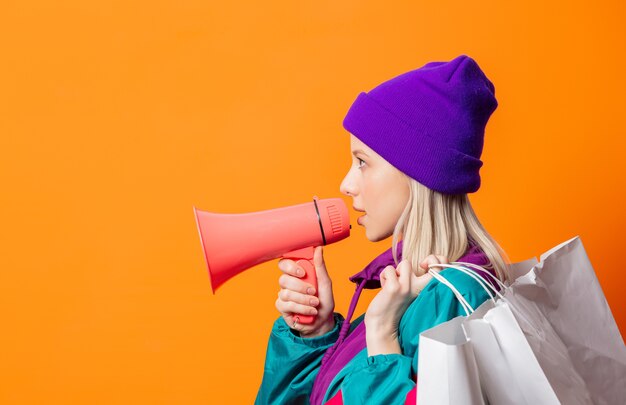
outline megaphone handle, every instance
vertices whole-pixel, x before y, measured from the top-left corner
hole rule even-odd
[[[314,286],[315,290],[315,296],[318,296],[318,290],[317,277],[315,269],[313,260],[301,259],[296,261],[297,265],[303,268],[305,272],[305,275],[302,280]],[[303,324],[310,324],[314,322],[315,317],[314,315],[294,314],[294,318],[298,323]]]

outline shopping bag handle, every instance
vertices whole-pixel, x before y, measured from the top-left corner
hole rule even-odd
[[[437,272],[429,268],[428,273],[434,278],[451,289],[454,294],[461,304],[467,316],[474,312],[474,308],[472,308],[470,304],[466,301],[462,295],[446,278],[442,276]],[[430,268],[433,265],[429,265]]]
[[[432,266],[450,267],[461,271],[475,279],[487,292],[491,299],[495,303],[494,297],[491,293],[492,290],[500,299],[504,298],[502,294],[490,283],[488,283],[480,274],[469,268],[465,266],[472,263],[457,262],[453,262],[448,264],[433,264]],[[485,269],[481,268],[484,271],[495,280],[498,282],[500,281],[492,275]],[[500,286],[505,289],[508,288],[502,284]],[[488,287],[491,291],[487,290]]]
[[[519,311],[516,307],[489,283],[487,283],[477,272],[463,266],[475,267],[484,271],[493,279],[505,290],[510,289],[485,269],[480,266],[471,263],[459,262],[453,262],[448,264],[433,264],[428,267],[447,267],[454,268],[469,275],[472,274],[479,279],[476,280],[485,288],[485,285],[492,289],[495,294],[513,310],[517,310],[515,312],[516,316],[520,317],[532,328],[538,333],[542,333],[539,329],[535,328],[534,323],[530,321],[523,311]],[[433,270],[429,270],[429,273],[452,289],[455,294],[461,303],[467,304],[469,308],[471,308],[459,292],[442,276]],[[489,294],[492,300],[495,304],[493,297]],[[462,264],[462,267],[457,264]],[[444,281],[441,280],[442,277]]]
[[[480,270],[484,272],[503,289],[505,290],[509,288],[509,287],[504,284],[501,280],[496,277],[489,271],[485,268],[476,264],[467,262],[451,262],[451,264],[454,264],[461,265],[467,268],[474,268]]]
[[[458,270],[466,274],[474,279],[487,293],[491,300],[495,303],[494,297],[491,292],[490,289],[500,297],[498,298],[503,298],[495,288],[490,284],[482,277],[478,274],[472,270],[465,267],[452,264],[433,264],[428,267],[440,267],[453,268]]]
[[[494,286],[489,283],[479,274],[473,270],[466,267],[464,265],[468,264],[479,268],[488,274],[498,282],[500,282],[485,269],[479,266],[463,262],[454,262],[446,264],[445,263],[439,264],[429,264],[429,268],[428,273],[440,282],[450,288],[457,298],[468,316],[475,311],[474,310],[457,289],[444,277],[432,269],[432,267],[438,267],[453,268],[462,272],[473,278],[487,293],[494,304],[496,303],[493,295],[490,289],[501,299],[505,299],[502,295]]]

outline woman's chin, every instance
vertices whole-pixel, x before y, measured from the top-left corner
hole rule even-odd
[[[373,237],[371,229],[364,226],[365,230],[365,234],[367,239],[371,241],[373,241],[372,239]]]
[[[382,241],[392,236],[393,234],[393,229],[389,232],[383,233],[377,231],[370,226],[365,228],[366,232],[366,236],[369,241],[373,242],[377,242]]]
[[[387,238],[385,235],[375,232],[370,228],[366,228],[366,236],[369,241],[374,242],[378,242]]]
[[[393,235],[393,227],[386,232],[381,232],[380,229],[375,226],[376,224],[371,222],[371,218],[364,216],[360,218],[359,225],[364,227],[367,239],[372,242],[376,242],[384,240]],[[366,223],[365,219],[369,220]]]

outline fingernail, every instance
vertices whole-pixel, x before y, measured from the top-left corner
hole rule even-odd
[[[318,304],[316,299],[310,299],[310,305],[314,306],[318,306],[316,305]]]
[[[309,287],[307,290],[307,294],[313,295],[315,291],[312,287]]]
[[[297,275],[299,276],[303,276],[305,273],[303,269],[299,268],[297,270]]]

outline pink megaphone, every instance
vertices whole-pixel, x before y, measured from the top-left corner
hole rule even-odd
[[[335,243],[350,236],[349,210],[341,198],[318,199],[315,195],[313,202],[256,212],[241,214],[222,214],[203,211],[193,208],[199,234],[208,269],[213,293],[230,278],[254,266],[276,258],[292,259],[307,273],[302,279],[315,287],[315,295],[317,296],[317,279],[313,261],[314,247]],[[309,324],[313,322],[314,315],[293,314],[298,323]]]

